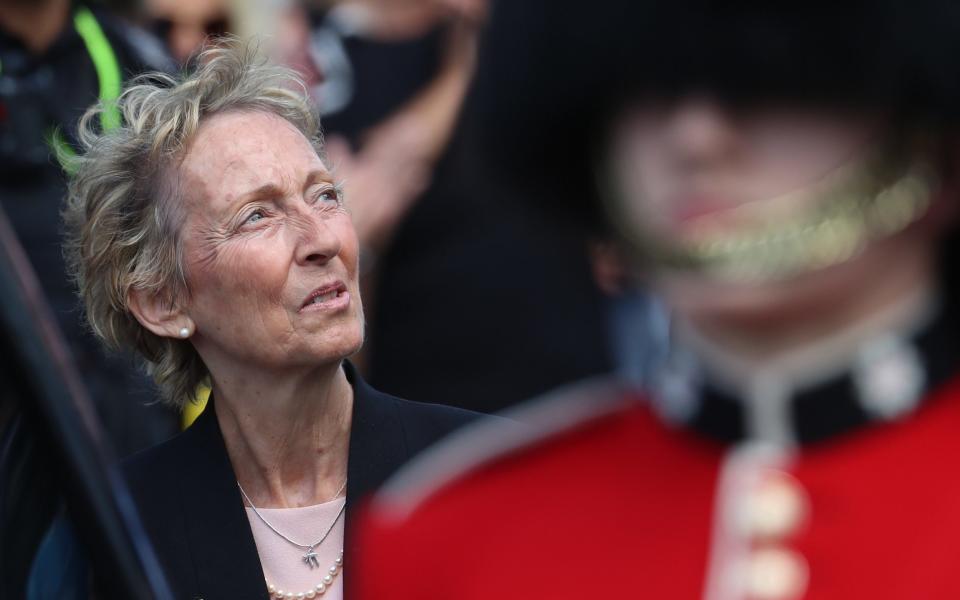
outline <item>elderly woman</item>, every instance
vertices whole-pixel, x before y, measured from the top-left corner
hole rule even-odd
[[[111,348],[139,353],[168,401],[182,407],[204,381],[212,387],[211,401],[196,423],[177,437],[132,459],[126,466],[130,487],[177,598],[338,598],[342,596],[345,529],[356,501],[381,483],[408,457],[474,416],[469,412],[400,400],[369,388],[345,359],[360,349],[365,331],[358,282],[358,244],[339,184],[322,157],[318,124],[290,72],[255,61],[252,51],[234,46],[207,52],[200,70],[179,80],[159,75],[139,79],[118,101],[123,125],[107,132],[97,130],[96,108],[81,121],[83,152],[76,162],[65,216],[69,238],[68,253],[92,328]]]

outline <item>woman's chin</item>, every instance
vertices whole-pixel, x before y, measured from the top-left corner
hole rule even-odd
[[[352,324],[345,324],[339,327],[328,329],[321,338],[312,344],[308,354],[314,356],[318,362],[336,362],[353,356],[361,349],[364,339],[364,329],[362,321]]]
[[[319,330],[300,330],[292,333],[287,332],[282,342],[272,336],[261,337],[239,341],[224,346],[235,348],[244,348],[249,351],[240,353],[230,352],[230,360],[238,367],[262,368],[269,371],[284,372],[290,370],[310,369],[319,366],[337,363],[356,354],[362,347],[364,340],[364,322],[360,319],[346,319],[339,322],[330,324]]]

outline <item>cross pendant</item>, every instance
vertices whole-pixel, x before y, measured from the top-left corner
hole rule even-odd
[[[313,547],[310,547],[303,557],[302,560],[311,570],[319,566],[318,556],[314,551]]]

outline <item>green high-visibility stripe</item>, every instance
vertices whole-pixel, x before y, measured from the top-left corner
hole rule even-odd
[[[94,64],[100,85],[99,98],[103,108],[100,117],[103,130],[108,130],[119,126],[121,122],[120,114],[115,102],[120,96],[122,85],[120,68],[114,52],[102,29],[93,14],[85,7],[80,7],[74,17],[74,25],[76,30],[83,40]]]
[[[69,175],[75,174],[76,170],[75,159],[77,158],[77,154],[73,147],[68,143],[59,129],[53,129],[45,136],[47,145],[53,154],[61,168]]]

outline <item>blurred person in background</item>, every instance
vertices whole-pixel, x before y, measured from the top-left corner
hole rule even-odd
[[[589,51],[588,71],[568,71],[557,84],[588,91],[583,101],[556,109],[592,128],[595,142],[586,153],[560,148],[571,171],[593,170],[603,188],[612,220],[638,258],[636,264],[668,311],[670,327],[655,383],[639,393],[614,382],[586,383],[514,414],[534,424],[534,432],[501,434],[482,426],[441,445],[405,471],[373,501],[357,598],[672,598],[740,599],[957,598],[960,592],[953,549],[960,534],[960,340],[956,259],[960,83],[960,6],[949,0],[851,2],[825,10],[810,3],[688,1],[669,3],[593,3],[589,13],[542,2],[543,20],[553,23],[553,35]]]
[[[474,71],[476,48],[483,15],[453,10],[454,2],[427,0],[350,0],[337,2],[318,18],[311,45],[323,79],[315,89],[315,98],[322,115],[328,153],[356,199],[353,209],[359,235],[371,260],[384,251],[407,212],[429,186],[437,162],[447,146]]]
[[[597,233],[588,246],[594,278],[604,295],[607,315],[606,322],[611,356],[614,364],[612,374],[633,385],[642,387],[648,384],[656,375],[665,345],[664,336],[668,334],[669,325],[660,302],[650,294],[646,279],[632,267],[631,253],[620,240],[607,231]]]
[[[76,123],[87,107],[98,100],[110,102],[117,96],[125,79],[146,69],[169,69],[171,65],[161,46],[151,36],[126,24],[99,7],[68,0],[11,0],[0,3],[0,200],[29,257],[66,336],[86,384],[96,402],[106,428],[118,452],[125,455],[170,436],[177,428],[173,413],[159,406],[148,406],[155,398],[146,379],[126,360],[106,355],[82,326],[75,293],[67,277],[62,258],[60,216],[65,188],[64,176],[49,146],[53,139],[68,152],[76,145]],[[110,114],[102,121],[103,128],[115,125]]]
[[[160,40],[164,43],[173,59],[180,65],[187,65],[209,39],[224,35],[231,31],[230,19],[232,3],[225,0],[144,0],[143,5],[144,20]]]
[[[363,364],[374,384],[426,401],[449,403],[482,411],[495,411],[563,383],[610,369],[601,296],[592,281],[580,219],[562,209],[578,201],[555,192],[565,174],[562,165],[527,176],[531,164],[540,162],[535,152],[509,165],[499,158],[513,143],[513,123],[491,120],[504,92],[497,77],[489,77],[485,52],[502,53],[503,30],[515,34],[542,26],[533,14],[499,16],[498,5],[483,1],[357,0],[334,3],[322,16],[312,38],[323,79],[317,90],[331,160],[351,197],[373,301],[369,317],[373,327]],[[437,369],[432,377],[421,377],[416,365],[428,362]],[[523,104],[521,109],[535,115],[542,107]],[[549,55],[536,58],[548,64],[559,64]]]
[[[128,460],[124,469],[142,520],[177,598],[342,598],[343,570],[351,561],[352,508],[413,454],[477,416],[459,409],[411,402],[378,392],[364,382],[347,360],[363,343],[364,324],[359,285],[357,237],[338,182],[323,160],[318,122],[292,71],[259,62],[252,47],[232,42],[200,54],[196,71],[178,78],[155,74],[137,80],[117,102],[123,118],[121,126],[104,132],[95,125],[103,110],[88,111],[80,125],[83,154],[75,159],[66,218],[70,257],[91,327],[110,348],[139,355],[171,406],[183,408],[203,381],[213,390],[206,409],[187,431]]]
[[[176,62],[187,68],[200,52],[228,34],[256,41],[259,49],[273,61],[294,69],[309,88],[314,88],[320,83],[321,75],[318,69],[316,57],[311,52],[311,3],[301,0],[278,0],[267,2],[255,0],[144,0],[139,15],[145,26],[154,32],[167,48]]]

